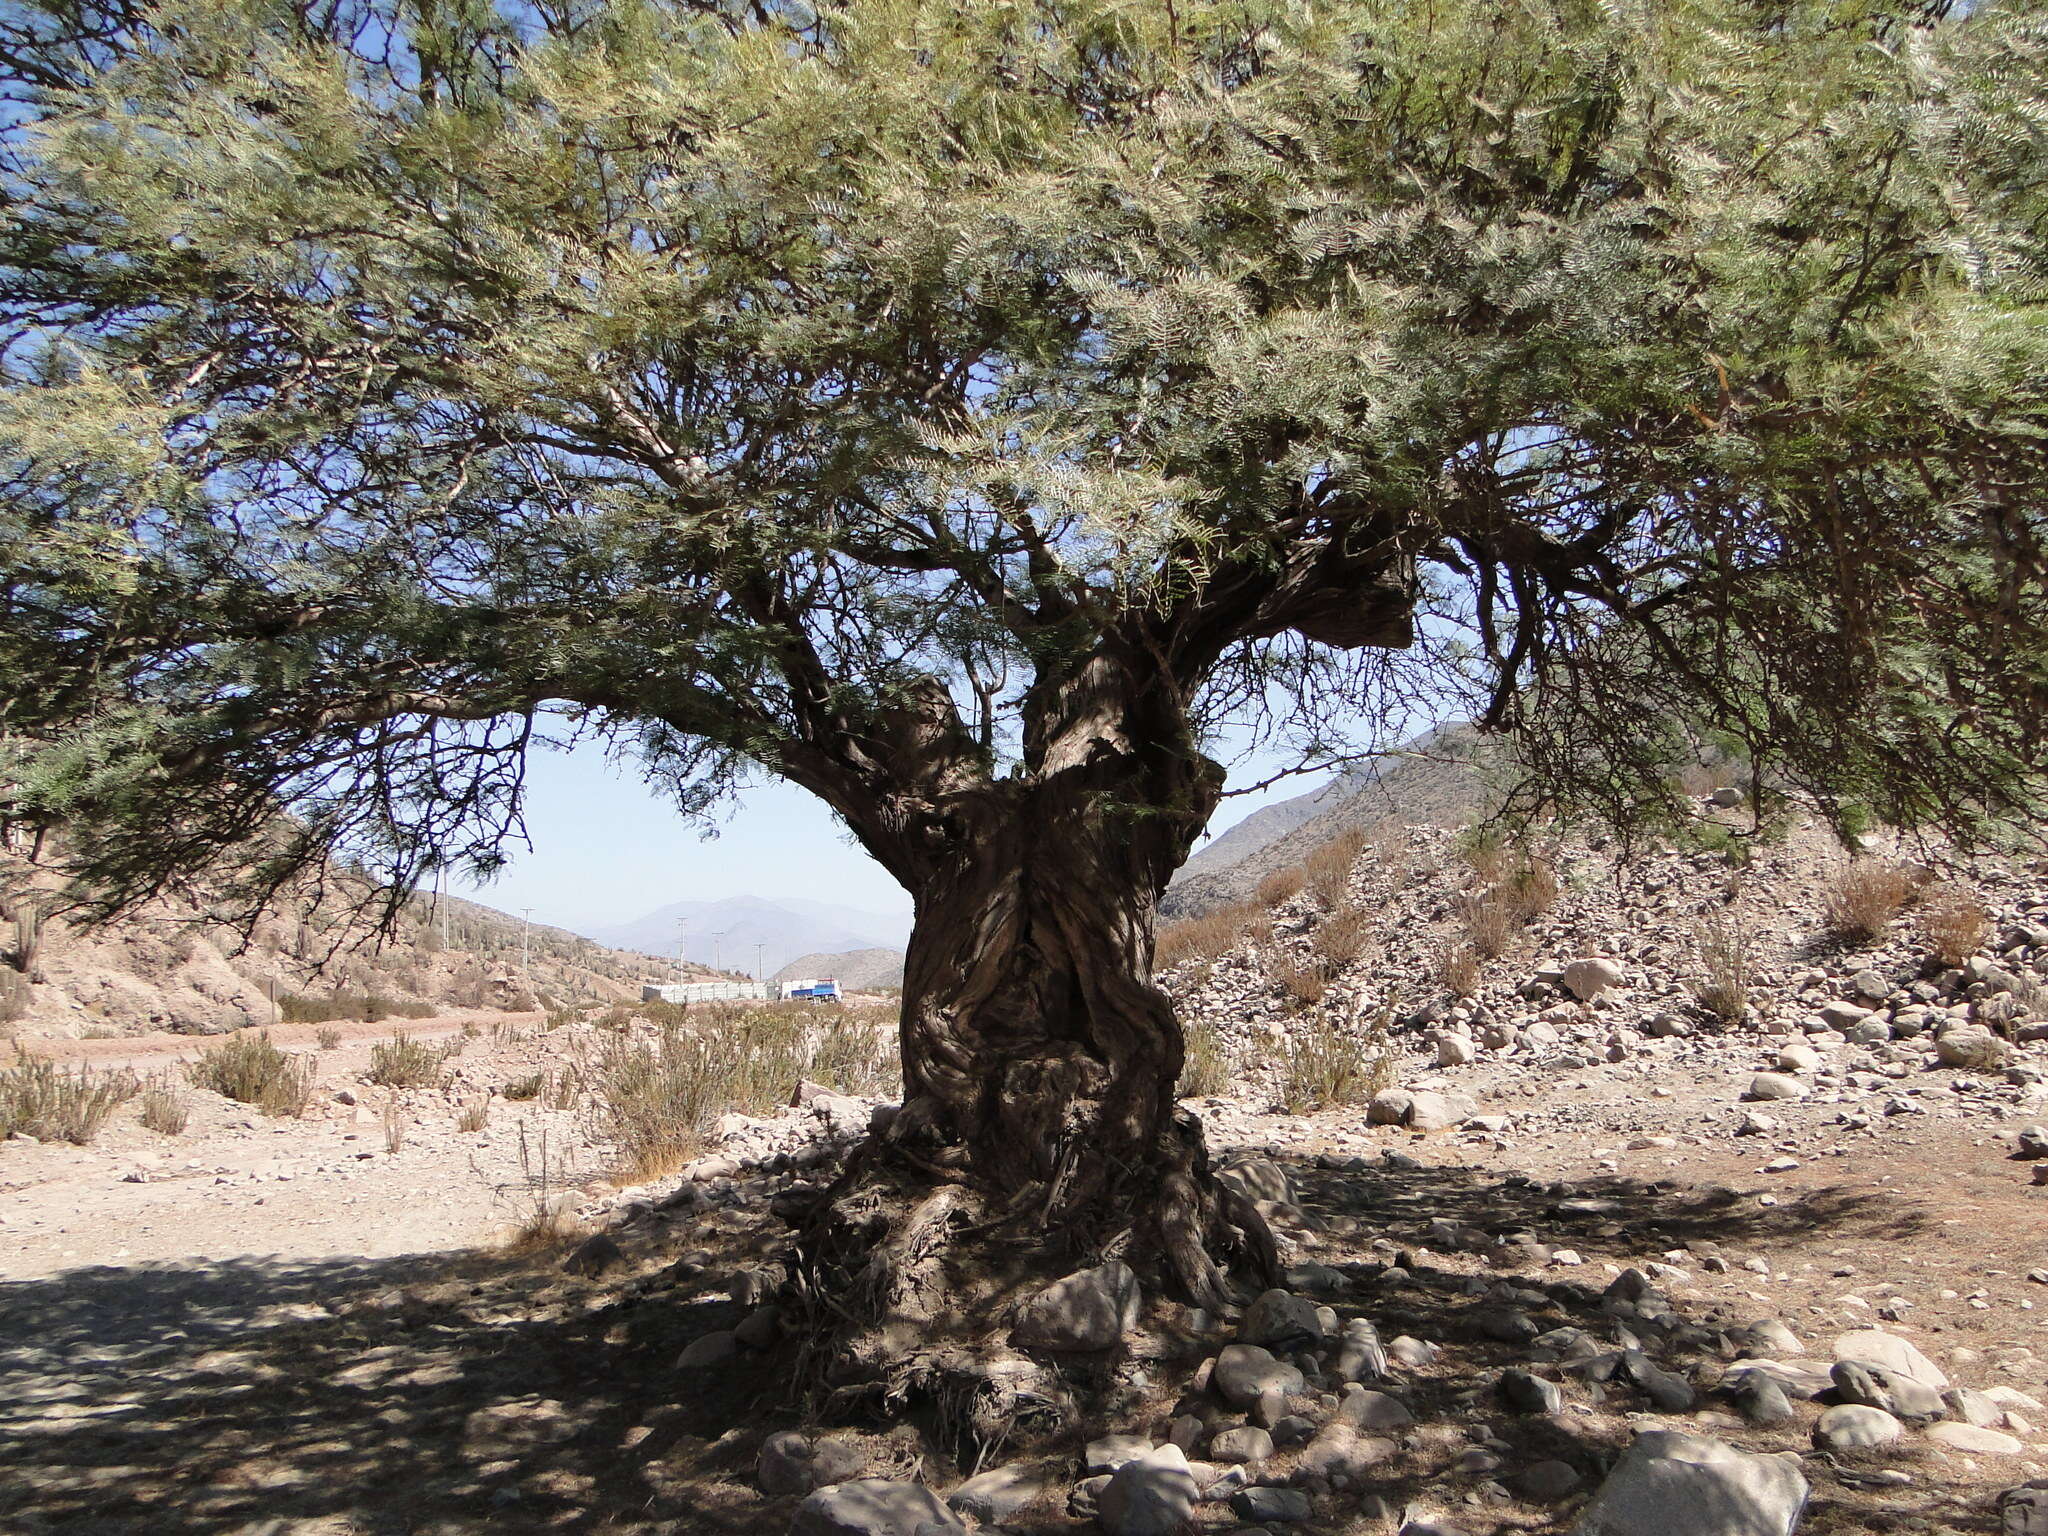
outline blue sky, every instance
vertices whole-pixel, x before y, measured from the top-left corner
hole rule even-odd
[[[846,836],[822,804],[800,789],[774,781],[758,785],[726,811],[716,838],[704,839],[625,766],[611,762],[601,744],[588,743],[564,752],[536,751],[529,762],[527,820],[532,849],[513,848],[511,866],[487,886],[455,885],[456,892],[513,914],[530,905],[534,920],[576,931],[631,920],[665,904],[684,899],[713,900],[739,895],[810,898],[883,912],[908,912],[908,894]],[[1224,801],[1209,830],[1218,834],[1263,804],[1307,792],[1327,775],[1293,778],[1259,794]],[[1233,785],[1256,781],[1279,767],[1278,759],[1244,764],[1231,772]]]

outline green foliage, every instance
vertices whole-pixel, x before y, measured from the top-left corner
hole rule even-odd
[[[459,1051],[459,1046],[452,1041],[436,1047],[400,1032],[390,1042],[380,1042],[372,1047],[368,1079],[371,1083],[394,1088],[437,1087],[442,1081],[444,1064]]]
[[[24,47],[0,308],[12,338],[0,411],[0,655],[10,817],[73,819],[96,896],[119,904],[217,858],[256,900],[330,848],[357,858],[394,893],[440,863],[494,864],[537,717],[555,707],[639,750],[691,813],[759,762],[825,795],[887,864],[920,878],[923,845],[875,805],[1042,764],[1046,742],[1102,723],[1064,712],[1076,679],[1117,677],[1126,700],[1179,700],[1143,730],[1185,757],[1216,721],[1273,697],[1291,740],[1326,747],[1349,711],[1393,729],[1423,697],[1515,734],[1524,810],[1587,809],[1626,823],[1673,809],[1662,764],[1708,737],[1822,806],[1981,832],[2036,802],[2044,674],[2039,509],[2048,391],[2037,123],[2048,49],[2037,8],[1812,0],[1506,8],[1480,0],[1045,7],[862,0],[811,13],[612,0],[567,11],[475,4],[457,26],[382,2],[305,12],[253,0],[179,0],[163,12],[51,6]],[[1148,789],[1136,809],[1207,810]]]

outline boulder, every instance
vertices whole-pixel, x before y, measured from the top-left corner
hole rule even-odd
[[[1618,962],[1604,957],[1587,957],[1568,962],[1562,969],[1561,980],[1565,988],[1576,998],[1583,1002],[1589,1002],[1602,993],[1623,983],[1625,973]]]
[[[1217,1171],[1215,1178],[1249,1199],[1285,1203],[1291,1201],[1291,1189],[1285,1171],[1279,1163],[1269,1158],[1253,1156],[1241,1156],[1223,1164]]]
[[[2000,1496],[1999,1505],[2002,1536],[2048,1536],[2048,1487],[2032,1483],[2005,1490]]]
[[[1951,1384],[1945,1374],[1906,1338],[1877,1329],[1850,1332],[1836,1338],[1832,1349],[1835,1359],[1879,1366],[1897,1376],[1904,1377],[1940,1391]]]
[[[1758,1455],[1744,1452],[1712,1438],[1656,1429],[1638,1434],[1573,1527],[1573,1536],[1792,1536],[1805,1505],[1809,1488],[1794,1454]]]
[[[1744,1097],[1749,1100],[1762,1101],[1799,1100],[1807,1097],[1810,1089],[1796,1078],[1782,1073],[1762,1072],[1753,1076]]]
[[[1944,1067],[1990,1070],[2004,1066],[2010,1058],[2012,1047],[1985,1027],[1973,1024],[1950,1029],[1935,1040],[1934,1047],[1938,1062]]]
[[[1968,1454],[2017,1455],[2024,1450],[2023,1443],[2013,1436],[1991,1428],[1956,1422],[1941,1422],[1930,1425],[1925,1431],[1926,1437],[1948,1449]]]
[[[1052,1483],[1051,1476],[1042,1470],[1020,1465],[992,1469],[967,1479],[949,1494],[946,1501],[950,1508],[983,1524],[1001,1523],[1037,1499]]]
[[[1843,1404],[1825,1410],[1815,1424],[1812,1435],[1815,1446],[1828,1451],[1871,1449],[1891,1444],[1899,1439],[1903,1429],[1898,1419],[1882,1409],[1856,1404]]]
[[[1376,1093],[1367,1105],[1367,1122],[1372,1125],[1400,1125],[1405,1123],[1412,1108],[1415,1095],[1406,1090],[1388,1087]]]
[[[1251,1344],[1273,1346],[1290,1351],[1323,1341],[1324,1332],[1317,1306],[1313,1301],[1278,1288],[1263,1292],[1247,1310],[1239,1332],[1240,1341]]]
[[[880,1479],[863,1479],[822,1487],[803,1500],[789,1529],[789,1536],[966,1536],[967,1526],[928,1488],[921,1484]]]
[[[1231,1509],[1240,1519],[1257,1524],[1291,1524],[1308,1520],[1312,1512],[1308,1494],[1296,1489],[1273,1487],[1254,1487],[1238,1491],[1230,1500]]]
[[[1233,1465],[1264,1461],[1274,1454],[1274,1439],[1267,1430],[1254,1426],[1241,1426],[1220,1432],[1211,1440],[1208,1453],[1211,1460]]]
[[[1147,1436],[1128,1434],[1113,1434],[1096,1438],[1086,1446],[1083,1457],[1084,1470],[1091,1474],[1113,1472],[1128,1462],[1149,1454],[1154,1447],[1154,1442]]]
[[[1011,1336],[1020,1347],[1080,1352],[1105,1350],[1114,1347],[1137,1322],[1141,1298],[1135,1273],[1119,1260],[1112,1260],[1103,1265],[1071,1274],[1040,1291],[1021,1307]]]
[[[1276,1392],[1284,1398],[1304,1391],[1304,1378],[1297,1368],[1280,1360],[1263,1347],[1240,1343],[1226,1346],[1219,1354],[1211,1374],[1211,1383],[1220,1396],[1234,1407],[1249,1408],[1268,1392]]]
[[[1317,1431],[1303,1450],[1297,1466],[1298,1476],[1329,1479],[1340,1475],[1357,1481],[1370,1468],[1394,1456],[1398,1450],[1396,1443],[1388,1438],[1362,1435],[1356,1427],[1339,1418]]]
[[[1476,1103],[1461,1095],[1440,1094],[1432,1092],[1416,1092],[1411,1095],[1411,1101],[1405,1123],[1412,1130],[1429,1131],[1451,1129],[1476,1114]]]
[[[1110,1536],[1180,1536],[1190,1520],[1200,1491],[1183,1451],[1170,1443],[1121,1465],[1096,1497],[1096,1520]]]
[[[728,1330],[718,1330],[704,1335],[695,1340],[682,1351],[676,1362],[676,1368],[683,1371],[700,1371],[717,1369],[728,1364],[737,1356],[738,1346],[734,1333]]]

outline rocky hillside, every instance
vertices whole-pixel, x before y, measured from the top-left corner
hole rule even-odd
[[[843,991],[870,991],[902,986],[905,956],[901,950],[876,947],[836,953],[813,953],[800,956],[775,972],[772,979],[779,982],[803,978],[833,977],[837,979]]]
[[[640,980],[656,962],[568,933],[454,897],[421,897],[404,914],[395,940],[351,947],[352,931],[339,899],[297,901],[263,919],[249,939],[190,904],[162,901],[101,928],[82,928],[66,920],[54,899],[55,879],[16,853],[0,853],[0,1028],[23,1036],[72,1037],[146,1032],[211,1033],[284,1019],[357,1018],[461,1008],[523,1009],[638,998]]]
[[[1456,827],[1470,819],[1484,799],[1479,771],[1455,757],[1454,742],[1417,748],[1427,754],[1393,760],[1372,775],[1347,776],[1325,790],[1287,802],[1280,822],[1261,821],[1263,810],[1241,824],[1254,835],[1242,838],[1235,827],[1192,857],[1173,878],[1160,909],[1166,919],[1196,917],[1251,898],[1263,878],[1301,863],[1316,849],[1347,832],[1397,829],[1413,823]]]

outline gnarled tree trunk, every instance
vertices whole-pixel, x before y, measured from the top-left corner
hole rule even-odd
[[[933,1340],[986,1333],[1023,1285],[1111,1255],[1125,1259],[1149,1280],[1211,1307],[1228,1299],[1219,1262],[1240,1251],[1270,1276],[1273,1243],[1258,1215],[1209,1177],[1199,1123],[1174,1109],[1184,1041],[1170,1001],[1151,981],[1156,902],[1220,798],[1222,769],[1193,750],[1173,700],[1150,701],[1109,668],[1071,684],[1014,778],[956,786],[905,817],[905,836],[921,843],[916,921],[906,960],[902,1025],[905,1104],[810,1220],[803,1244],[810,1278],[855,1325],[840,1364],[843,1378],[886,1377],[899,1389],[945,1353]]]

